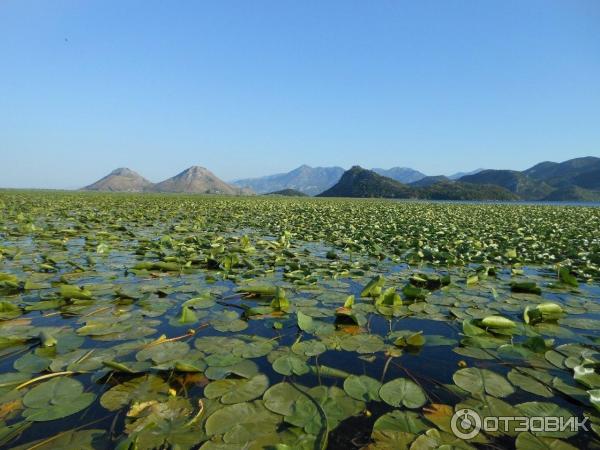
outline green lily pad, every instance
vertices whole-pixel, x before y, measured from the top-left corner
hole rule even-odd
[[[49,421],[58,419],[72,415],[88,407],[95,399],[94,393],[84,393],[84,387],[79,381],[66,377],[57,377],[37,385],[27,392],[23,398],[23,403],[26,408],[22,414],[27,420],[35,422]]]
[[[230,404],[246,402],[260,397],[269,385],[269,380],[265,375],[260,374],[248,379],[229,379],[217,380],[210,383],[205,387],[204,394],[208,399],[220,398],[221,403],[226,404]]]
[[[128,422],[125,427],[129,438],[120,444],[120,447],[135,442],[135,446],[140,449],[153,449],[159,447],[164,447],[182,449],[190,449],[207,438],[203,432],[196,412],[187,398],[172,397],[163,402],[154,400],[134,405],[128,413]]]
[[[404,406],[408,408],[418,408],[422,406],[426,403],[427,399],[423,390],[421,387],[411,380],[403,378],[398,378],[382,385],[379,391],[379,395],[383,401],[390,405],[395,407]]]
[[[248,436],[251,435],[254,439],[258,436],[275,432],[281,420],[281,416],[273,413],[265,408],[260,400],[248,403],[238,403],[226,406],[217,410],[207,418],[205,425],[206,432],[208,436],[221,435],[224,442],[231,444],[242,444],[246,442]]]
[[[41,357],[33,353],[27,353],[15,361],[13,364],[14,369],[21,372],[32,373],[38,373],[43,371],[48,368],[50,362],[50,358]]]
[[[553,395],[552,391],[545,385],[539,381],[533,378],[522,373],[515,369],[512,369],[507,376],[508,379],[513,385],[533,394],[548,398],[552,397]]]
[[[383,350],[385,346],[382,338],[376,335],[368,334],[361,334],[347,337],[341,341],[341,346],[344,351],[353,351],[359,353],[375,353]]]
[[[514,392],[513,386],[502,376],[487,369],[471,368],[467,368],[457,371],[453,376],[453,380],[457,386],[475,395],[482,395],[485,393],[495,397],[506,397]]]
[[[310,357],[319,355],[323,353],[327,350],[326,346],[320,341],[316,340],[308,340],[306,341],[301,341],[293,344],[291,348],[293,352],[301,356]]]
[[[389,431],[409,433],[416,436],[429,428],[429,425],[416,412],[400,410],[395,410],[379,417],[375,422],[373,429],[375,431]]]
[[[380,401],[379,390],[381,387],[381,383],[373,378],[363,375],[360,376],[352,375],[344,380],[344,391],[353,398],[367,402],[368,401]]]
[[[523,432],[518,435],[516,441],[516,450],[575,450],[578,448],[564,441],[558,439],[536,436],[527,432]]]
[[[154,375],[147,375],[127,381],[113,387],[104,393],[100,399],[100,404],[105,408],[111,411],[115,411],[124,407],[133,401],[139,402],[153,400],[159,400],[165,398],[169,390],[169,385],[164,382],[161,378]]]
[[[174,342],[167,342],[151,345],[144,349],[139,351],[136,355],[136,360],[141,361],[152,360],[154,364],[158,365],[167,362],[182,359],[185,357],[190,350],[189,345],[184,342],[176,341]]]
[[[31,449],[42,450],[70,450],[74,449],[85,450],[93,450],[100,446],[106,432],[105,430],[97,429],[87,429],[83,430],[69,430],[61,432],[51,439],[43,439],[27,443],[27,444],[12,447],[12,450],[27,450]]]
[[[245,343],[234,348],[233,350],[233,354],[245,358],[258,358],[266,355],[272,351],[274,345],[273,342],[265,340],[258,340],[254,342]]]
[[[12,303],[8,301],[0,301],[0,320],[6,320],[15,318],[21,316],[22,312],[19,306]]]
[[[273,369],[278,373],[289,376],[293,374],[298,375],[302,375],[308,373],[310,369],[306,361],[295,355],[290,354],[277,358],[273,363]]]

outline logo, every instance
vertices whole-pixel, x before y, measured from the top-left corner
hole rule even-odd
[[[585,431],[589,431],[587,424],[589,417],[562,417],[546,416],[542,417],[536,416],[531,417],[519,416],[487,416],[482,418],[479,413],[472,409],[467,408],[463,408],[456,411],[452,417],[451,422],[451,429],[455,436],[461,439],[466,440],[476,437],[482,430],[485,432],[506,432],[510,431],[519,432],[530,432],[534,433],[543,432],[562,432],[566,431],[577,432],[581,430]]]
[[[482,427],[482,420],[478,413],[471,409],[466,408],[456,411],[451,420],[451,429],[455,436],[461,439],[466,440],[471,439],[478,435]]]

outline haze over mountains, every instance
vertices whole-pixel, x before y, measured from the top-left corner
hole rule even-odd
[[[347,171],[340,167],[312,167],[304,165],[289,172],[257,178],[236,180],[232,183],[226,183],[207,169],[199,166],[194,166],[164,181],[154,184],[132,170],[125,168],[117,169],[98,181],[84,188],[86,190],[134,192],[173,192],[223,194],[230,195],[259,194],[336,196],[351,197],[373,197],[474,200],[588,201],[600,201],[600,157],[584,157],[561,162],[542,162],[524,171],[479,169],[471,172],[461,172],[448,176],[441,175],[429,176],[410,168],[396,167],[389,169],[378,168],[369,170],[356,166]]]
[[[309,195],[316,195],[326,190],[338,182],[345,171],[342,167],[311,167],[307,165],[303,165],[289,172],[255,178],[234,180],[232,183],[240,187],[247,187],[260,194],[273,192],[285,189],[294,189]],[[394,179],[403,183],[409,183],[421,179],[427,175],[413,169],[404,167],[394,167],[390,169],[375,168],[374,171],[380,174]]]
[[[239,187],[252,189],[255,193],[269,193],[286,189],[294,189],[309,195],[317,195],[335,184],[340,178],[345,170],[340,167],[311,167],[307,165],[303,165],[289,172],[255,178],[235,180],[231,183]]]
[[[419,171],[410,168],[404,167],[394,167],[390,169],[373,168],[375,169],[371,169],[378,174],[386,177],[391,178],[402,183],[410,183],[415,182],[424,178],[428,176],[423,173]]]

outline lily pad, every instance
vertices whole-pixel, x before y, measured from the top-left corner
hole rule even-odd
[[[413,381],[403,378],[398,378],[382,385],[379,391],[379,395],[383,401],[394,407],[404,406],[408,408],[418,408],[426,404],[427,398],[422,388]]]
[[[23,398],[23,403],[26,408],[22,415],[30,421],[37,422],[54,420],[69,416],[78,412],[88,407],[95,399],[94,393],[84,393],[84,387],[79,381],[66,377],[57,377],[42,383],[32,388]]]
[[[100,400],[100,404],[105,408],[111,411],[115,411],[124,407],[133,401],[137,402],[162,399],[169,393],[169,385],[164,382],[160,377],[153,375],[147,375],[127,381],[113,387],[103,394]]]
[[[205,387],[204,394],[208,399],[219,398],[222,404],[230,404],[246,402],[260,397],[269,385],[269,380],[265,375],[260,374],[248,379],[226,379],[213,381]]]
[[[453,380],[457,386],[475,395],[482,395],[485,393],[497,397],[506,397],[514,392],[513,386],[502,376],[487,369],[471,368],[467,368],[457,371],[453,376]]]
[[[373,378],[363,375],[360,376],[352,375],[344,380],[344,389],[348,395],[349,395],[353,398],[367,402],[370,401],[380,401],[379,390],[381,387],[381,383]]]

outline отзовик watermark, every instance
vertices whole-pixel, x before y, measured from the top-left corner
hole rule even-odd
[[[482,417],[473,409],[464,408],[455,412],[451,420],[451,427],[452,431],[456,437],[466,440],[476,437],[481,431],[488,432],[506,432],[510,431],[521,432],[538,432],[589,431],[587,425],[588,418],[572,417],[534,416],[530,417],[522,416],[494,416]]]

